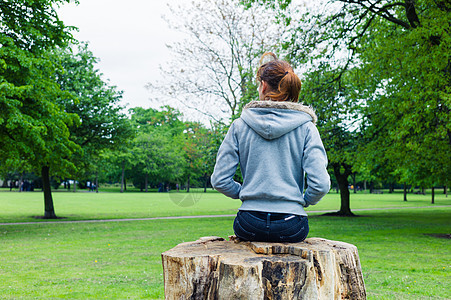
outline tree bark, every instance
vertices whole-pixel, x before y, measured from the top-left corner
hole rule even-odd
[[[43,166],[41,169],[41,174],[43,183],[44,201],[45,210],[44,217],[46,219],[56,219],[57,217],[54,210],[53,200],[51,192],[50,177],[50,172],[49,174],[50,167],[48,166]]]
[[[446,184],[444,187],[444,191],[445,197],[448,197],[448,192]]]
[[[434,204],[435,202],[435,190],[434,186],[432,186],[431,193],[431,203]]]
[[[164,272],[164,287],[166,299],[301,299],[366,299],[366,292],[357,248],[350,244],[318,238],[310,238],[301,243],[292,244],[251,242],[227,241],[219,237],[205,237],[193,242],[183,243],[161,254]]]
[[[96,173],[95,181],[96,189],[96,193],[98,193],[98,170]]]
[[[407,185],[405,184],[403,184],[403,197],[404,201],[407,201]]]
[[[147,194],[148,190],[148,175],[146,172],[145,177],[145,191]]]
[[[355,215],[351,212],[350,205],[350,194],[348,186],[349,186],[348,177],[351,173],[351,169],[350,166],[340,164],[336,163],[337,164],[333,164],[334,174],[337,180],[338,185],[340,190],[340,194],[341,204],[340,209],[337,213],[338,215],[347,216],[351,216]],[[345,168],[342,174],[341,172],[341,167]]]
[[[190,190],[190,175],[188,175],[187,182],[187,192],[191,191]]]
[[[122,162],[122,167],[121,182],[121,188],[120,192],[123,193],[124,191],[125,175],[125,161]]]
[[[74,178],[73,188],[73,192],[76,193],[77,187],[76,179]]]

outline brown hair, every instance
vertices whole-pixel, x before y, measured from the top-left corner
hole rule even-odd
[[[257,79],[259,82],[264,81],[269,85],[270,91],[265,95],[275,101],[285,101],[298,102],[299,93],[301,88],[301,81],[295,73],[289,63],[285,61],[278,60],[276,55],[271,52],[265,52],[260,60],[260,64],[267,56],[273,57],[270,61],[265,63],[260,66],[257,72]]]

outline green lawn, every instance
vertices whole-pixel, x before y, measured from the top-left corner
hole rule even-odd
[[[218,235],[224,237],[231,236],[233,217],[218,218],[92,223],[76,223],[17,225],[0,225],[0,299],[40,299],[57,298],[90,299],[96,298],[137,299],[141,298],[164,299],[161,253],[182,242],[195,240],[202,236]],[[436,198],[436,205],[448,205],[444,207],[414,209],[407,206],[430,206],[430,196],[410,195],[408,203],[402,202],[402,195],[370,195],[358,194],[352,201],[352,208],[362,208],[402,206],[406,209],[359,211],[357,218],[327,217],[314,214],[310,217],[311,237],[320,237],[352,243],[358,247],[369,299],[451,299],[451,240],[429,234],[451,234],[451,204],[449,198]],[[149,194],[81,193],[55,193],[55,203],[57,214],[73,219],[112,217],[146,217],[166,215],[233,213],[240,201],[229,200],[215,193],[204,195],[193,205],[185,208],[178,206],[165,194]],[[3,222],[30,220],[27,216],[40,214],[42,210],[42,193],[17,193],[1,192],[0,196],[1,216]],[[336,194],[331,194],[314,209],[336,209],[338,204]]]
[[[96,193],[81,191],[76,193],[59,191],[53,193],[56,216],[62,217],[66,220],[101,219],[134,218],[142,218],[167,216],[226,214],[234,214],[241,203],[239,200],[234,200],[210,190],[206,193],[194,190],[194,192],[188,194],[184,192],[158,193],[110,193],[104,192]],[[2,210],[0,214],[0,223],[13,222],[46,221],[33,218],[33,216],[42,216],[44,212],[43,197],[42,192],[10,192],[9,189],[0,192],[0,206]],[[351,209],[358,209],[397,207],[408,207],[431,206],[431,195],[419,195],[409,194],[407,202],[402,201],[403,197],[402,193],[385,194],[370,194],[359,193],[351,195]],[[338,210],[340,206],[339,194],[331,192],[315,206],[308,207],[307,211]],[[446,198],[442,193],[436,192],[435,205],[451,205],[451,196]]]

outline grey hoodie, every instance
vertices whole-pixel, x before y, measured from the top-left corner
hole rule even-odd
[[[214,188],[229,197],[242,200],[241,210],[261,211],[305,215],[304,207],[315,204],[330,190],[330,180],[327,170],[327,157],[315,123],[317,118],[311,108],[297,103],[268,101],[254,101],[245,106],[240,118],[233,122],[218,152],[215,166],[211,181]],[[243,179],[243,185],[233,180],[239,162]],[[304,173],[307,174],[307,188],[304,194]]]

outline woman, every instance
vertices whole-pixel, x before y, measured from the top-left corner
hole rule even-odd
[[[297,103],[301,86],[301,82],[288,63],[280,60],[272,53],[265,53],[262,58],[272,57],[271,61],[261,65],[257,73],[259,101],[253,101],[246,105],[240,118],[233,122],[218,152],[215,168],[211,180],[214,188],[229,197],[243,201],[233,224],[235,235],[242,240],[276,242],[301,242],[306,238],[309,230],[307,215],[303,208],[317,203],[330,190],[330,179],[326,169],[327,165],[327,157],[315,123],[316,116],[311,108]],[[240,163],[243,180],[242,185],[232,179]],[[307,188],[304,194],[304,172],[307,176]]]

